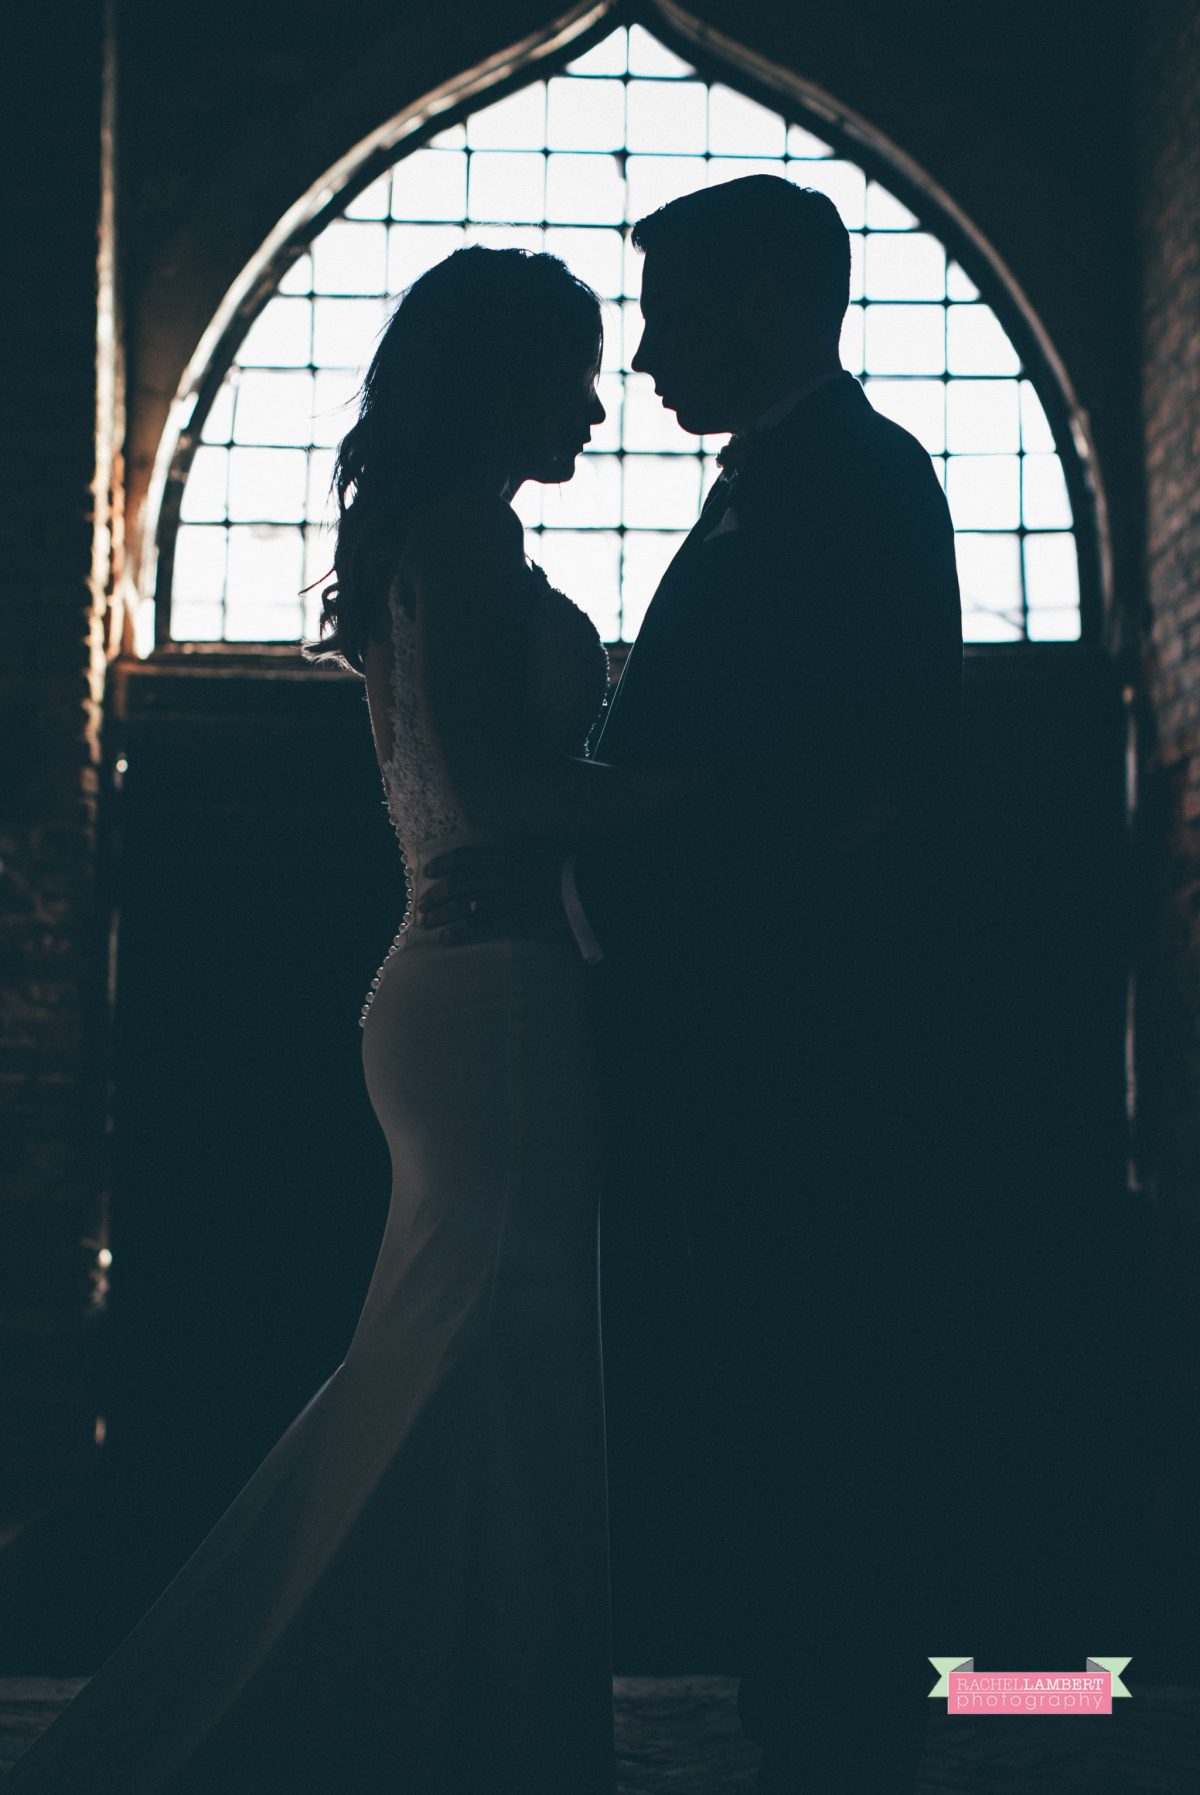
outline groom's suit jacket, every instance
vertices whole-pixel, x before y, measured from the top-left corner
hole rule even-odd
[[[597,759],[636,766],[715,766],[719,780],[645,829],[585,845],[574,866],[578,898],[602,949],[602,1028],[618,1201],[681,1203],[700,1287],[724,1277],[728,1253],[756,1243],[773,1256],[782,1226],[810,1230],[814,1184],[840,1183],[842,1209],[901,1163],[911,1171],[945,1115],[945,1067],[952,1059],[957,772],[962,642],[952,525],[929,455],[911,435],[873,410],[857,380],[845,372],[804,397],[779,425],[749,435],[733,481],[720,482],[656,592],[592,750]],[[888,833],[857,852],[834,858],[822,842],[871,789],[886,791],[899,813]]]

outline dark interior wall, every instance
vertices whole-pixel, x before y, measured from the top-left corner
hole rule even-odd
[[[297,684],[149,678],[110,679],[107,760],[127,752],[131,768],[118,819],[121,1007],[118,1016],[116,1308],[124,1317],[111,1372],[112,1449],[125,1456],[123,1521],[146,1580],[123,1589],[129,1622],[331,1364],[351,1322],[382,1222],[386,1169],[356,1077],[353,1019],[395,924],[397,858],[380,809],[359,689],[305,673]],[[964,7],[953,0],[712,3],[692,11],[814,82],[879,128],[932,176],[990,240],[1047,328],[1093,427],[1110,502],[1119,615],[1137,613],[1142,506],[1128,10],[1049,1]],[[295,197],[383,118],[542,23],[534,5],[360,5],[349,20],[310,0],[217,0],[202,9],[119,0],[121,228],[130,376],[128,467],[131,547],[166,409],[188,358],[230,283]],[[1119,974],[1120,680],[1107,663],[1068,653],[1023,663],[986,656],[973,675],[973,992],[980,1016],[1009,1028],[976,1067],[989,1107],[999,1197],[1030,1140],[1048,1149],[1015,1194],[1025,1216],[1053,1204],[1065,1238],[1110,1179],[1119,1136]],[[76,768],[64,807],[88,772],[85,631],[94,324],[96,35],[66,33],[70,55],[45,31],[28,64],[67,120],[50,159],[32,123],[16,228],[54,241],[49,284],[32,261],[22,289],[28,413],[38,414],[37,369],[64,353],[45,459],[16,467],[11,518],[28,499],[15,597],[29,618],[22,704],[41,707],[41,763]],[[29,985],[7,1003],[12,1101],[34,1132],[13,1212],[25,1217],[16,1269],[52,1263],[71,1300],[38,1311],[45,1348],[9,1425],[30,1469],[22,1499],[64,1482],[47,1478],[29,1443],[77,1441],[94,1349],[81,1334],[76,1205],[95,1197],[99,1174],[85,1158],[58,1160],[69,1125],[48,1108],[34,1127],[35,1045],[22,1032]],[[48,1002],[44,1028],[65,1030],[71,1129],[101,1140],[100,1071],[81,1030],[82,996]],[[5,853],[43,908],[57,890],[36,846],[63,811],[32,784]],[[689,1560],[637,1567],[647,1639],[678,1643]],[[1143,118],[1186,114],[1169,31],[1143,88]],[[60,897],[64,934],[89,913],[82,883]],[[1178,1040],[1193,1026],[1200,999],[1171,999]],[[1178,1075],[1169,1117],[1186,1117],[1198,1083]],[[50,562],[71,602],[52,613]],[[1165,315],[1177,275],[1164,266],[1158,295]],[[1161,637],[1187,629],[1183,596]],[[1178,168],[1163,162],[1162,191],[1176,191]],[[1014,1116],[1021,1149],[1002,1157]],[[1189,917],[1185,883],[1169,913]],[[1193,1200],[1180,1173],[1176,1209]]]
[[[1163,1529],[1193,1533],[1200,1488],[1193,1442],[1200,1425],[1200,1307],[1196,1296],[1200,1260],[1200,998],[1200,15],[1194,5],[1171,2],[1146,9],[1138,71],[1139,224],[1142,265],[1141,356],[1143,441],[1146,476],[1146,603],[1144,615],[1142,874],[1140,929],[1142,1159],[1156,1247],[1164,1406],[1175,1419],[1173,1456],[1161,1492]]]
[[[99,9],[50,7],[5,21],[6,87],[0,213],[5,265],[0,353],[5,423],[0,435],[0,599],[4,645],[0,658],[0,1526],[82,1475],[95,1453],[97,1315],[91,1304],[105,1179],[105,916],[96,886],[104,652],[102,556],[93,567],[97,412],[97,222],[101,180],[102,31]]]

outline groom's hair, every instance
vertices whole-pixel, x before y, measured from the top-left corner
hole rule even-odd
[[[850,238],[835,205],[825,194],[771,174],[754,174],[683,195],[636,222],[631,238],[635,249],[682,257],[720,270],[767,269],[793,286],[817,325],[837,331],[849,302]]]

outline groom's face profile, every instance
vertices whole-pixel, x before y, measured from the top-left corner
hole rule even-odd
[[[696,435],[734,430],[740,426],[739,340],[742,333],[737,294],[727,281],[718,281],[682,257],[648,251],[643,264],[641,299],[643,333],[630,367],[651,377],[664,406],[675,413],[682,429]]]
[[[680,197],[634,225],[633,244],[643,251],[641,301],[644,329],[630,367],[653,381],[656,393],[688,434],[744,433],[776,402],[807,381],[840,369],[840,335],[849,294],[850,240],[835,207],[823,194],[794,186],[776,176],[748,176]]]

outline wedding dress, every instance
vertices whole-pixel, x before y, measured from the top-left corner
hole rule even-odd
[[[9,1774],[10,1795],[409,1795],[613,1795],[614,1781],[604,1426],[598,1291],[599,1113],[587,970],[572,946],[508,939],[448,944],[410,924],[424,858],[472,838],[440,776],[416,703],[412,618],[392,588],[392,758],[382,769],[386,803],[410,873],[407,915],[363,1011],[362,1055],[368,1094],[389,1146],[394,1179],[388,1220],[364,1305],[344,1360],[304,1407],[153,1606]],[[512,697],[532,741],[548,752],[579,753],[605,693],[608,660],[591,621],[532,567],[518,601],[527,627],[524,690]]]

